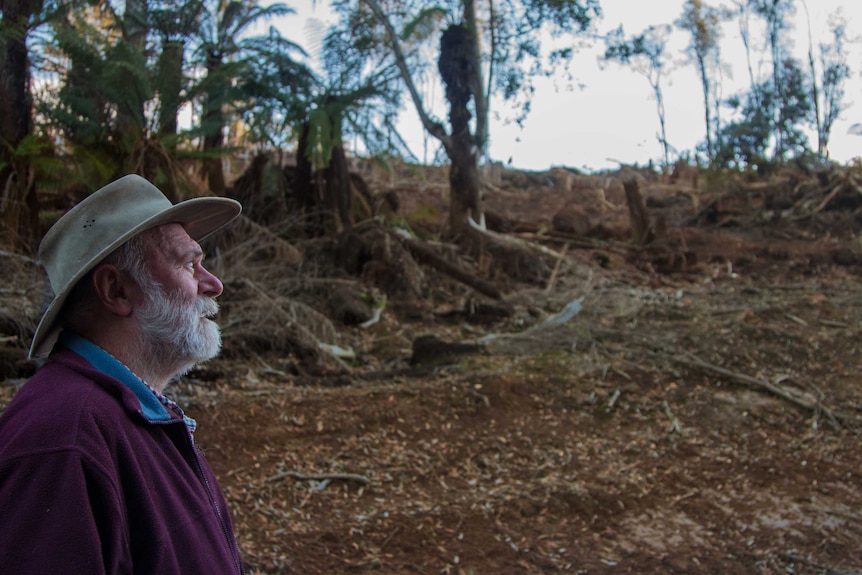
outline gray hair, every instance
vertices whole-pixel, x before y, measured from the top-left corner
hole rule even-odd
[[[146,250],[151,239],[150,230],[146,230],[130,239],[108,255],[97,265],[106,264],[112,265],[118,270],[129,274],[142,289],[152,288],[156,283],[149,271],[146,256]],[[92,270],[76,283],[63,307],[61,314],[62,325],[80,333],[91,323],[97,304],[92,284]]]

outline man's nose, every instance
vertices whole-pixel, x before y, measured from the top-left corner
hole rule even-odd
[[[203,265],[199,265],[198,272],[198,290],[199,294],[214,298],[220,295],[223,291],[223,284],[218,278],[203,267]]]

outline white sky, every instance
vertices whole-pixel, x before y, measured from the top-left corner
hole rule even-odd
[[[531,112],[521,128],[514,124],[491,120],[489,151],[491,158],[521,169],[544,170],[554,166],[567,166],[590,171],[617,167],[619,162],[645,164],[649,159],[660,160],[662,152],[658,142],[659,122],[651,87],[647,80],[632,68],[610,63],[599,63],[599,57],[604,51],[604,42],[596,41],[592,49],[576,54],[569,67],[577,84],[573,86],[560,79],[537,79]],[[844,111],[832,129],[829,150],[834,161],[847,162],[862,155],[862,137],[847,133],[851,124],[862,123],[862,39],[862,3],[855,0],[808,0],[808,12],[811,17],[811,35],[815,47],[832,39],[826,18],[839,10],[847,22],[847,62],[852,76],[845,84]],[[687,37],[675,29],[665,53],[672,62],[664,73],[663,84],[668,142],[679,152],[692,151],[705,137],[702,91],[694,65],[682,63]],[[627,37],[641,32],[651,25],[671,24],[681,15],[684,0],[600,0],[603,16],[594,26],[602,33],[623,24]],[[314,24],[328,19],[327,3],[321,0],[286,0],[298,14],[284,18],[279,24],[286,36],[313,52],[309,39],[315,37]],[[734,22],[723,29],[722,62],[728,67],[723,82],[724,97],[749,89],[743,44],[737,27]],[[425,159],[437,141],[424,135],[411,103],[406,109],[400,128],[420,161]],[[795,0],[796,11],[790,21],[794,54],[807,68],[808,26],[803,0]],[[438,117],[445,118],[446,112],[442,89],[438,87],[426,95],[426,102]],[[511,118],[512,112],[500,101],[492,101],[492,111]]]

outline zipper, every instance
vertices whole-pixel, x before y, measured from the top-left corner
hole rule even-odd
[[[235,566],[239,575],[244,575],[245,573],[235,538],[219,507],[215,494],[204,470],[200,455],[192,437],[185,423],[182,419],[172,419],[168,421],[159,421],[147,420],[150,424],[167,426],[177,424],[182,424],[185,438],[189,447],[191,447],[192,453],[200,480],[206,490],[212,508],[218,520],[233,558]]]
[[[203,468],[198,451],[192,442],[192,447],[197,467],[207,491],[212,506],[221,525],[224,534],[232,553],[235,564],[238,569],[238,573],[243,574],[244,572],[236,541],[219,507],[212,488]]]

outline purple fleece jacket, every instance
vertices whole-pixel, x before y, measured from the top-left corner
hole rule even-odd
[[[213,473],[191,439],[182,419],[164,409],[162,413],[138,391],[138,396],[124,383],[94,368],[88,360],[66,348],[54,352],[46,365],[18,391],[0,418],[0,571],[5,575],[72,574],[166,574],[237,575],[243,572],[227,506]]]

